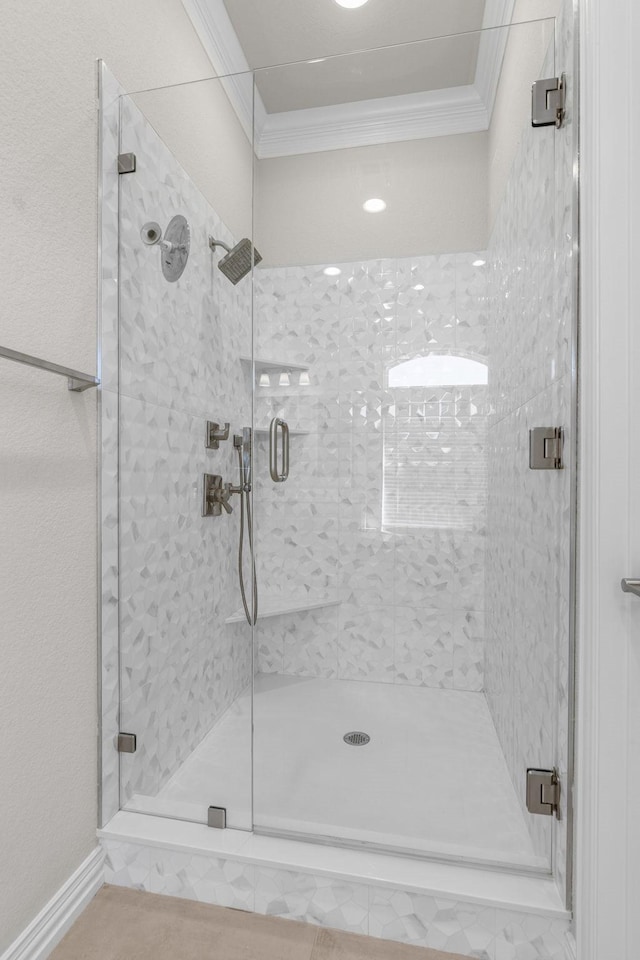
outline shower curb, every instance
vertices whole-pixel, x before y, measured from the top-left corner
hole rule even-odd
[[[120,811],[98,834],[106,853],[105,878],[108,883],[337,928],[492,960],[501,955],[501,944],[536,946],[538,960],[571,960],[570,935],[571,917],[564,907],[552,878],[533,877],[263,836],[235,830],[214,831],[200,824]]]

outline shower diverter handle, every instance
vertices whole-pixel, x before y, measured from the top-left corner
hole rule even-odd
[[[276,417],[272,419],[269,432],[269,457],[270,475],[273,482],[277,483],[286,481],[289,475],[289,427],[286,421]],[[279,471],[278,458],[278,434],[280,431],[282,438],[282,466]]]

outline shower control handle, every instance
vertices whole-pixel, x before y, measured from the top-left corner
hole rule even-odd
[[[223,509],[228,514],[232,513],[233,508],[229,502],[233,494],[242,494],[242,488],[229,482],[223,482],[222,476],[218,475],[204,474],[203,481],[202,517],[220,516]]]
[[[272,419],[269,432],[269,458],[270,474],[272,481],[277,483],[286,481],[289,475],[289,428],[287,422],[277,417]],[[278,459],[278,435],[280,431],[282,438],[282,466],[279,470]]]
[[[229,502],[231,495],[233,492],[231,483],[228,482],[223,485],[222,490],[219,496],[219,501],[222,507],[228,514],[232,513],[232,507]]]

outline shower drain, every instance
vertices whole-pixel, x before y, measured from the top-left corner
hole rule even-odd
[[[346,743],[350,745],[356,745],[354,746],[364,745],[370,742],[370,736],[364,732],[356,731],[345,734],[343,738]]]

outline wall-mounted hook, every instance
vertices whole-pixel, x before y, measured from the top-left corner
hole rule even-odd
[[[220,441],[228,440],[230,432],[230,425],[227,421],[222,429],[218,422],[207,421],[206,426],[205,445],[207,449],[218,449]]]

